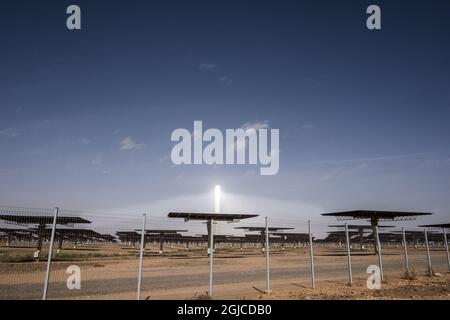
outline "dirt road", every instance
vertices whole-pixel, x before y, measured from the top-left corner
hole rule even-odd
[[[55,263],[52,271],[48,297],[52,299],[134,299],[137,285],[137,260],[110,260],[80,265],[82,272],[81,290],[69,290],[66,285],[66,280],[69,275],[65,273],[65,268],[72,263]],[[150,297],[150,299],[191,299],[207,290],[208,276],[207,257],[194,258],[150,257],[145,259],[142,286],[142,297]],[[237,299],[261,294],[265,287],[264,257],[260,254],[248,255],[217,255],[214,267],[214,298]],[[274,253],[271,257],[270,279],[272,289],[282,292],[291,289],[300,290],[310,288],[310,269],[307,251],[292,251]],[[39,299],[42,294],[44,272],[41,269],[27,272],[27,266],[22,263],[20,272],[12,273],[10,267],[8,272],[0,271],[0,299]],[[318,250],[315,269],[318,288],[334,286],[346,286],[348,272],[346,256],[341,252]],[[399,250],[386,250],[383,262],[387,280],[397,280],[402,277],[404,269],[403,257]],[[368,276],[366,270],[368,266],[377,264],[377,258],[370,254],[356,256],[356,252],[352,259],[354,281],[363,285]],[[420,275],[426,273],[426,259],[423,251],[411,252],[411,263]],[[443,272],[447,269],[444,253],[436,250],[433,254],[434,269]]]

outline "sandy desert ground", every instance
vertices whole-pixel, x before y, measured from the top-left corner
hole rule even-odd
[[[383,248],[383,260],[386,282],[382,284],[381,290],[369,290],[366,285],[368,265],[377,265],[377,259],[370,249],[361,253],[357,248],[352,254],[352,260],[354,284],[351,288],[347,284],[348,273],[346,251],[342,248],[322,248],[318,245],[315,251],[316,289],[311,289],[309,252],[307,248],[287,248],[283,251],[279,248],[271,249],[270,262],[271,294],[265,294],[265,264],[264,255],[255,248],[246,248],[241,252],[236,248],[218,248],[214,261],[214,299],[450,299],[447,260],[444,248],[432,248],[433,269],[438,275],[433,277],[426,276],[427,270],[426,252],[424,248],[410,248],[410,262],[418,277],[414,280],[402,279],[404,275],[404,259],[402,248]],[[53,261],[48,295],[48,299],[135,299],[136,295],[138,266],[137,251],[130,248],[116,246],[112,248],[89,248],[67,249],[63,251],[69,257],[71,252],[80,255],[85,254],[89,258],[73,261]],[[145,299],[204,299],[208,281],[208,262],[204,249],[200,248],[187,251],[183,247],[167,248],[164,256],[158,256],[156,247],[148,246],[144,262],[141,297]],[[0,299],[41,299],[46,262],[0,262]],[[66,272],[66,268],[71,265],[78,265],[81,270],[81,289],[68,290],[66,281],[69,276]],[[32,252],[32,248],[3,248],[0,251],[3,256],[15,252]],[[98,254],[106,251],[110,254]]]

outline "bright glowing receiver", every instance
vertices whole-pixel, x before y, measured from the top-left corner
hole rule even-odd
[[[221,193],[221,189],[219,185],[216,185],[215,190],[215,213],[220,213],[220,209]]]

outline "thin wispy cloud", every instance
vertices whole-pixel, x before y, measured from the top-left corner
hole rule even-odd
[[[216,80],[219,82],[225,84],[230,84],[232,83],[232,79],[230,77],[226,76],[221,76],[223,77],[220,77]]]
[[[241,127],[241,129],[247,130],[249,129],[253,129],[257,130],[262,129],[268,129],[269,127],[269,122],[268,120],[260,121],[256,120],[258,121],[248,122],[244,123]]]
[[[165,154],[159,157],[159,162],[161,163],[165,163],[170,161],[171,159],[170,155],[169,154]]]
[[[97,166],[102,164],[103,162],[103,157],[101,156],[95,156],[92,160],[92,162],[91,160],[92,165]]]
[[[257,120],[255,121],[250,121],[243,124],[243,125],[239,128],[244,130],[245,131],[251,130],[268,129],[269,127],[269,121],[266,120],[262,121]],[[235,151],[241,151],[245,149],[246,147],[246,140],[240,140],[236,141],[231,141],[228,146],[232,148],[234,147]]]
[[[204,62],[199,65],[199,70],[213,74],[216,78],[217,82],[225,85],[229,85],[233,83],[231,76],[225,72],[215,63],[208,62]]]
[[[335,168],[329,172],[322,175],[318,178],[322,181],[330,181],[356,174],[364,172],[364,171],[370,167],[367,163],[362,163],[360,164],[352,165],[348,167],[341,167]]]
[[[199,65],[199,69],[203,71],[209,71],[213,70],[217,68],[217,65],[214,63],[204,62]]]
[[[310,129],[314,128],[314,125],[310,124],[304,124],[300,127],[303,129]]]
[[[257,175],[257,171],[252,169],[253,170],[248,170],[244,172],[244,176],[246,177],[250,177],[255,176]]]
[[[78,139],[79,143],[80,143],[84,145],[87,145],[91,143],[93,141],[90,139],[85,137],[81,137]]]
[[[411,154],[391,155],[374,157],[358,158],[339,159],[333,160],[327,160],[319,161],[319,163],[324,164],[333,164],[346,163],[369,162],[388,161],[392,160],[413,159],[418,159],[430,156],[435,155],[434,153],[409,153]]]
[[[433,167],[446,166],[450,166],[450,158],[443,158],[441,159],[428,159],[424,160],[423,165],[425,167]]]
[[[141,143],[137,143],[135,140],[128,136],[129,137],[127,137],[120,141],[120,150],[123,151],[134,151],[139,150],[145,147],[145,144]]]
[[[7,128],[7,129],[0,130],[0,136],[7,137],[11,137],[9,138],[16,137],[20,134],[19,133],[16,129],[11,128]]]

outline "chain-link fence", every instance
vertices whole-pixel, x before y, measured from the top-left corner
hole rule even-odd
[[[401,230],[401,224],[388,230],[382,226],[377,227],[318,221],[258,217],[237,221],[183,220],[137,214],[100,213],[59,209],[0,207],[0,299],[144,299],[205,299],[210,293],[221,298],[244,298],[288,288],[297,289],[325,286],[331,284],[364,284],[372,271],[371,266],[379,268],[384,280],[420,274],[444,272],[449,269],[443,230]]]

